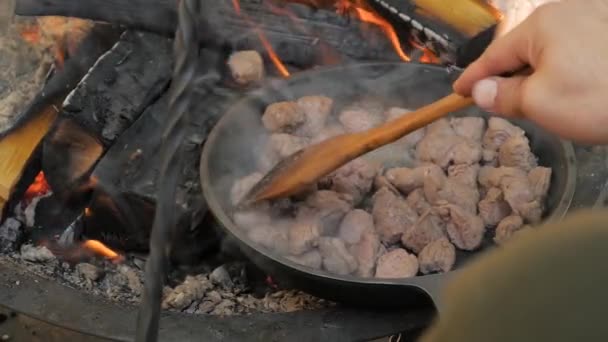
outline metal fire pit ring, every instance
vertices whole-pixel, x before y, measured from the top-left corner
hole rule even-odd
[[[256,171],[256,158],[260,150],[260,138],[265,134],[260,118],[266,105],[277,101],[292,100],[305,95],[326,95],[334,99],[337,106],[350,102],[363,94],[393,101],[390,105],[408,108],[418,108],[450,93],[452,82],[457,75],[442,67],[411,63],[371,63],[337,67],[328,67],[302,73],[287,80],[271,83],[232,106],[213,129],[203,149],[200,167],[203,192],[210,208],[223,227],[239,242],[244,252],[253,262],[285,283],[321,297],[346,303],[368,306],[399,307],[428,304],[429,298],[438,306],[438,291],[454,272],[421,276],[405,279],[378,279],[341,276],[324,271],[304,267],[260,247],[250,240],[242,230],[237,227],[230,217],[232,209],[228,190],[236,179]],[[577,161],[572,144],[564,141],[527,121],[511,120],[525,130],[540,164],[553,168],[552,182],[548,197],[546,221],[561,219],[568,211],[574,195],[577,176]],[[468,253],[459,251],[456,270],[480,252]],[[485,116],[489,115],[475,108],[453,114]],[[482,250],[493,244],[486,238]]]

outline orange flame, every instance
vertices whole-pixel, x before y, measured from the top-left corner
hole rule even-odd
[[[384,19],[378,15],[370,11],[368,11],[359,7],[355,7],[354,9],[358,16],[360,20],[380,27],[387,36],[387,37],[394,47],[396,52],[403,61],[409,62],[410,58],[403,50],[397,34],[393,27]]]
[[[288,70],[282,62],[274,50],[272,46],[262,31],[256,24],[243,13],[241,11],[239,0],[232,0],[233,7],[238,15],[240,15],[252,26],[261,42],[267,52],[269,57],[279,72],[283,77],[289,77],[290,75]]]
[[[24,196],[24,200],[29,200],[36,197],[43,195],[50,191],[50,187],[47,182],[43,171],[40,171],[36,177],[31,185],[26,189]]]
[[[97,255],[104,257],[109,260],[116,263],[124,261],[124,257],[103,244],[103,243],[97,240],[87,240],[81,245],[86,249],[92,252]]]
[[[41,39],[41,35],[39,27],[35,25],[27,25],[22,28],[20,32],[21,37],[28,43],[33,45],[39,43],[40,39]]]

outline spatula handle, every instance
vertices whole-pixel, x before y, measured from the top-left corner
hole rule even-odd
[[[376,148],[392,142],[445,116],[452,112],[466,108],[474,104],[472,97],[466,97],[453,93],[439,100],[410,113],[367,132],[365,138],[366,144],[371,151]]]

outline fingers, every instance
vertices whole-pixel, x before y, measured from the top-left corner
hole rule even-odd
[[[470,95],[474,84],[481,80],[492,76],[496,76],[522,68],[530,63],[529,49],[531,36],[531,26],[528,22],[524,22],[513,30],[492,42],[480,58],[468,67],[454,84],[454,91],[462,95],[466,96]]]
[[[477,105],[481,108],[490,112],[502,114],[508,116],[519,116],[522,111],[522,101],[525,89],[525,83],[529,77],[526,76],[516,76],[508,78],[494,77],[484,79],[476,83],[472,89],[472,95]]]

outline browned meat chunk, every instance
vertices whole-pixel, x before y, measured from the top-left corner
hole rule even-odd
[[[379,233],[381,241],[388,243],[394,243],[399,241],[404,233],[414,225],[418,218],[418,216],[414,210],[410,208],[405,199],[386,188],[382,188],[373,195],[373,205],[372,212],[377,232]]]
[[[456,251],[454,245],[446,238],[441,238],[430,243],[422,250],[418,256],[418,259],[421,273],[426,274],[434,272],[447,272],[451,270],[454,265],[456,258]]]
[[[350,109],[344,109],[339,116],[339,120],[342,124],[347,132],[352,133],[364,131],[376,127],[382,123],[382,116],[373,113],[365,109],[361,108],[354,108]]]
[[[410,133],[397,141],[396,143],[400,144],[407,148],[408,147],[414,146],[424,137],[425,131],[424,127]],[[407,109],[396,107],[392,107],[385,112],[386,122],[392,121],[404,116],[405,116],[412,111]]]
[[[510,138],[516,136],[524,136],[525,132],[520,128],[512,124],[506,120],[501,118],[495,117],[491,117],[488,121],[488,128],[485,133],[483,139],[483,147],[492,151],[496,151]]]
[[[315,250],[310,251],[301,255],[295,256],[288,256],[287,258],[292,261],[298,264],[311,268],[316,269],[320,269],[322,264],[322,259],[321,255],[319,251],[315,249]]]
[[[476,142],[481,142],[484,133],[485,125],[485,120],[480,117],[463,117],[459,118],[452,118],[450,122],[453,129],[457,135],[470,139]]]
[[[345,132],[344,128],[341,125],[337,124],[334,124],[327,126],[319,131],[318,130],[318,134],[314,136],[311,142],[312,144],[316,144],[330,138],[340,135],[344,134]]]
[[[231,72],[233,79],[239,84],[244,85],[255,82],[260,82],[264,76],[264,64],[261,56],[256,50],[247,50],[245,51],[239,51],[232,54],[229,58],[227,63]]]
[[[281,255],[285,255],[289,254],[289,245],[288,238],[289,222],[278,221],[268,225],[261,225],[252,229],[248,232],[248,237],[255,243],[269,250],[277,253]]]
[[[320,132],[324,127],[328,117],[331,113],[333,105],[333,101],[331,98],[324,96],[304,96],[296,101],[297,104],[305,114],[306,120],[305,122],[299,130],[300,134],[310,137],[312,137]]]
[[[477,188],[477,183],[478,175],[480,168],[479,164],[472,165],[461,164],[457,165],[453,165],[448,168],[448,178],[463,184],[473,187]]]
[[[525,136],[518,135],[509,138],[505,142],[499,149],[498,158],[500,166],[513,167],[517,167],[522,169],[527,172],[537,166],[537,160],[530,148],[529,141]]]
[[[321,223],[319,219],[316,215],[312,215],[308,216],[299,216],[289,230],[288,235],[289,250],[291,255],[300,255],[310,250],[316,246],[320,237]]]
[[[328,176],[326,182],[330,183],[330,189],[336,192],[351,196],[354,205],[360,203],[364,196],[371,191],[373,181],[379,168],[361,158],[358,158],[346,164]]]
[[[418,260],[414,254],[409,254],[405,249],[395,249],[380,256],[377,263],[375,277],[380,278],[406,278],[415,276],[418,271]]]
[[[270,136],[270,140],[268,142],[270,151],[272,151],[278,158],[278,160],[281,160],[308,146],[309,140],[305,138],[283,133],[275,133]]]
[[[488,190],[484,198],[479,203],[478,207],[480,216],[483,220],[486,226],[495,226],[504,218],[511,214],[511,208],[504,198],[502,191],[498,188],[493,187]]]
[[[407,204],[416,211],[417,215],[422,215],[431,209],[431,206],[426,199],[424,193],[423,189],[416,189],[410,193],[406,199]]]
[[[424,188],[425,195],[428,201],[431,205],[436,206],[448,203],[457,205],[469,212],[474,214],[477,210],[477,204],[479,200],[479,192],[476,186],[471,186],[450,178],[444,176],[442,177],[427,177],[425,181]]]
[[[231,201],[233,205],[238,205],[241,201],[258,182],[263,178],[263,173],[256,172],[251,174],[236,181],[233,185],[231,189]]]
[[[277,133],[292,133],[301,125],[306,121],[305,113],[297,103],[291,101],[275,102],[268,106],[263,114],[262,121],[264,125],[270,132]]]
[[[505,218],[498,224],[495,235],[494,240],[497,244],[502,245],[512,238],[514,234],[518,231],[523,228],[524,224],[523,220],[520,216],[514,215]]]
[[[355,209],[347,214],[342,221],[339,228],[338,236],[347,244],[355,244],[359,242],[364,232],[368,231],[375,231],[374,226],[373,217],[366,211],[359,209]]]
[[[377,258],[383,253],[384,249],[383,245],[382,245],[376,232],[372,230],[365,230],[357,244],[351,246],[350,251],[357,261],[358,267],[355,275],[363,277],[369,277],[373,276]]]
[[[309,208],[303,207],[301,211],[306,211],[306,209],[312,209],[321,221],[322,224],[321,235],[329,235],[334,236],[338,229],[340,223],[344,217],[352,208],[351,204],[347,201],[339,194],[335,192],[326,190],[321,190],[310,195],[306,200],[306,204]]]
[[[483,221],[480,217],[475,215],[468,211],[463,209],[456,205],[449,205],[445,206],[449,213],[449,218],[446,225],[447,232],[452,242],[460,249],[471,251],[476,249],[480,246],[485,230],[485,226]]]
[[[528,174],[528,179],[532,188],[533,193],[539,201],[544,201],[549,190],[552,172],[552,168],[540,167],[534,167]]]
[[[324,237],[319,240],[319,249],[323,259],[323,265],[326,270],[341,275],[352,274],[358,267],[356,259],[349,253],[343,241],[337,238],[329,237]]]
[[[441,218],[432,211],[430,209],[428,212],[422,215],[412,228],[406,231],[402,236],[401,241],[405,247],[417,254],[421,252],[424,247],[430,243],[446,236],[445,231],[445,225]]]
[[[429,177],[442,179],[441,178],[445,177],[443,170],[434,164],[424,164],[426,165],[414,168],[399,167],[401,168],[393,168],[386,171],[385,176],[388,180],[392,184],[403,193],[407,194],[416,189],[424,186],[425,179]]]
[[[450,129],[439,130],[439,127],[432,131],[429,127],[425,136],[418,144],[416,148],[416,155],[419,160],[436,164],[443,168],[445,168],[451,164],[474,164],[480,161],[482,156],[482,150],[480,144],[470,139],[457,135]]]

